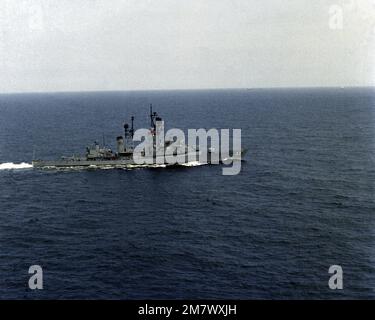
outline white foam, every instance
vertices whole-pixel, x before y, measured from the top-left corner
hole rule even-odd
[[[27,163],[23,162],[18,164],[11,162],[7,163],[1,163],[0,166],[0,170],[6,170],[23,169],[31,168],[33,167],[32,164]]]
[[[189,162],[181,164],[183,166],[192,167],[196,166],[200,166],[205,165],[205,163],[201,163],[198,161],[191,161],[193,162]]]
[[[154,168],[166,168],[166,165],[164,164],[151,164],[153,165],[149,165],[149,167]]]

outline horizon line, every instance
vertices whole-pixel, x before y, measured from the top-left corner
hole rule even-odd
[[[104,93],[127,92],[157,92],[180,91],[213,91],[236,90],[263,90],[278,89],[282,90],[289,89],[347,89],[375,89],[375,85],[354,85],[352,86],[288,86],[281,86],[259,87],[248,87],[208,88],[200,88],[160,89],[124,89],[102,90],[76,90],[42,91],[22,91],[4,92],[0,92],[0,95],[6,95],[29,94],[58,94],[81,93]]]

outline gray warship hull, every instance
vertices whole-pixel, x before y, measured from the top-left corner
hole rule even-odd
[[[127,158],[119,159],[104,159],[90,160],[83,158],[78,158],[55,160],[33,160],[32,163],[33,167],[38,168],[55,168],[88,167],[96,167],[100,168],[105,167],[126,167],[143,166],[162,165],[166,165],[170,166],[171,164],[166,163],[164,157],[156,158],[156,157],[149,159],[145,158],[145,164],[139,164],[131,157]],[[186,157],[186,163],[188,163],[188,154]],[[191,154],[194,156],[197,154]]]
[[[32,164],[34,168],[63,168],[86,167],[100,168],[111,167],[117,167],[122,168],[140,166],[170,166],[183,165],[197,164],[195,165],[204,164],[218,164],[212,160],[213,153],[209,153],[206,162],[201,162],[197,161],[189,162],[189,158],[194,158],[199,159],[200,154],[201,153],[197,152],[185,154],[185,163],[181,164],[170,164],[165,162],[165,158],[163,157],[148,159],[146,157],[146,164],[139,164],[131,157],[120,159],[106,159],[89,160],[85,158],[73,158],[57,160],[33,160]],[[248,150],[243,149],[240,153],[234,154],[229,159],[241,161]],[[223,163],[226,159],[221,159],[219,156],[219,163]]]
[[[94,167],[117,166],[128,166],[135,165],[135,163],[132,159],[126,160],[81,160],[75,159],[77,160],[36,160],[32,161],[33,167],[38,168],[58,168],[67,167],[65,168],[74,167]]]

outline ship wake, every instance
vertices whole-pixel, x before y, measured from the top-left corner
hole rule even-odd
[[[9,162],[5,163],[1,163],[0,166],[0,170],[15,170],[24,169],[28,169],[33,167],[32,164],[23,162],[22,163],[18,163]]]
[[[70,166],[72,167],[67,166],[61,167],[52,166],[48,166],[38,169],[52,170],[65,171],[69,171],[92,170],[103,170],[120,169],[125,170],[144,169],[148,168],[151,169],[155,169],[172,167],[191,167],[200,166],[208,163],[200,163],[197,161],[190,162],[183,164],[174,165],[158,164],[142,164],[136,165],[138,164],[118,165],[101,165],[79,166]]]
[[[71,170],[96,169],[106,170],[111,169],[123,169],[128,170],[144,168],[166,168],[170,166],[164,164],[151,164],[147,165],[147,164],[142,165],[130,164],[128,165],[113,165],[115,166],[110,165],[102,166],[98,165],[84,166],[60,167],[50,166],[43,169],[67,170]],[[32,164],[23,162],[19,163],[7,162],[5,163],[0,163],[0,170],[18,170],[34,168]],[[199,163],[198,161],[194,161],[183,164],[176,165],[172,165],[171,167],[177,166],[184,167],[189,167],[202,166],[208,163]]]

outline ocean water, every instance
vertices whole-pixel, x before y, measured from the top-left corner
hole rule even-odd
[[[235,90],[30,94],[0,95],[0,298],[52,299],[56,298],[153,299],[165,298],[178,299],[210,298],[215,299],[312,299],[375,298],[375,149],[375,91],[371,89],[293,89],[264,90]],[[121,133],[124,121],[134,114],[136,127],[147,127],[149,102],[166,122],[166,127],[189,128],[242,128],[242,145],[249,149],[238,176],[222,176],[220,166],[123,170],[37,170],[28,168],[35,150],[37,158],[50,158],[83,153],[86,146],[104,136],[107,144],[115,148],[115,137]],[[35,264],[42,266],[44,274],[44,289],[32,291],[28,287],[28,268]],[[330,265],[340,265],[344,272],[344,290],[331,290],[328,286]]]

